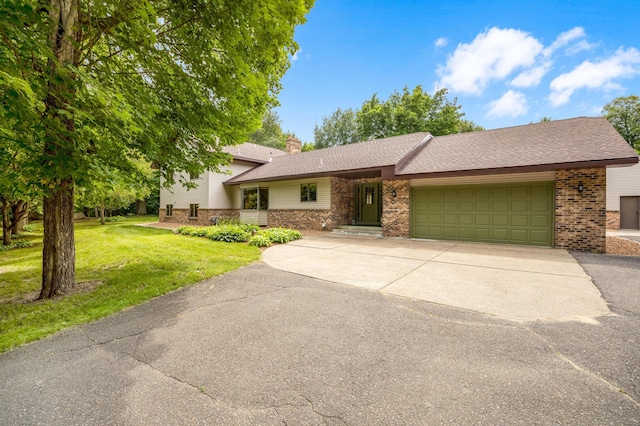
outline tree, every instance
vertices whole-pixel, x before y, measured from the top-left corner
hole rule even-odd
[[[603,107],[602,114],[613,126],[630,145],[640,153],[640,97],[634,95],[624,97],[619,97],[608,103]]]
[[[203,0],[192,2],[176,0],[106,1],[56,0],[5,0],[0,7],[0,92],[9,93],[0,104],[0,119],[12,119],[23,128],[16,143],[23,151],[35,153],[23,171],[24,175],[33,177],[43,195],[44,225],[42,290],[39,298],[49,298],[69,290],[75,284],[75,256],[73,222],[75,190],[91,181],[91,173],[98,168],[113,168],[127,174],[133,168],[131,159],[143,158],[160,166],[167,185],[172,185],[179,171],[195,174],[217,169],[229,159],[221,150],[223,146],[245,141],[250,131],[257,128],[267,108],[274,104],[280,78],[289,66],[289,58],[298,48],[292,38],[295,26],[303,22],[314,0]]]
[[[321,125],[314,128],[314,132],[316,148],[347,144],[364,140],[388,137],[417,132],[428,132],[435,136],[457,133],[484,130],[483,128],[468,120],[463,119],[464,114],[456,99],[450,101],[447,97],[447,89],[441,89],[431,95],[423,91],[422,87],[418,85],[411,91],[406,87],[400,92],[393,92],[386,101],[381,100],[375,93],[369,100],[364,101],[360,109],[343,111],[339,109],[328,117],[324,117]]]
[[[262,124],[260,128],[249,135],[249,141],[258,145],[267,146],[279,149],[284,150],[286,146],[286,141],[287,135],[282,131],[280,118],[276,111],[269,109],[263,117]]]
[[[318,149],[341,145],[344,145],[358,142],[362,140],[358,133],[358,128],[356,118],[356,112],[351,109],[342,110],[339,108],[328,117],[323,117],[321,126],[314,125],[314,136],[315,148]]]

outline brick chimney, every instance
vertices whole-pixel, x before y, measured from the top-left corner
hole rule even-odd
[[[302,145],[299,139],[292,136],[288,136],[286,142],[286,153],[287,155],[300,153],[302,148]]]

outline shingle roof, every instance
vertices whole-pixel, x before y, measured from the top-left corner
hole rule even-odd
[[[341,146],[305,152],[273,158],[271,162],[255,168],[226,181],[225,183],[235,183],[265,180],[272,180],[352,170],[361,170],[394,165],[429,134],[422,132]]]
[[[423,132],[289,155],[274,156],[271,161],[228,180],[226,185],[247,182],[289,179],[317,175],[329,175],[390,167],[395,167],[395,176],[424,176],[436,174],[476,174],[531,170],[551,170],[572,167],[587,167],[591,165],[637,163],[637,154],[604,117],[593,118],[582,117],[492,130],[433,137],[428,133]]]
[[[226,146],[222,148],[223,151],[231,155],[236,159],[262,163],[268,163],[273,158],[286,155],[286,152],[275,148],[258,145],[246,142],[235,146]]]
[[[485,170],[490,169],[560,165],[567,168],[573,163],[582,163],[618,160],[637,157],[635,152],[604,117],[592,118],[582,117],[500,129],[436,137],[410,162],[401,170],[396,170],[396,175],[406,175]]]

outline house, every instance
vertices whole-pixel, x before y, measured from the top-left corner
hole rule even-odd
[[[639,161],[636,153],[604,118],[583,117],[486,131],[434,137],[428,133],[416,133],[290,155],[271,152],[270,162],[265,157],[253,158],[241,151],[234,159],[239,165],[215,192],[227,196],[223,200],[183,195],[170,204],[166,193],[161,193],[161,220],[167,220],[166,212],[172,209],[174,221],[178,210],[194,203],[208,212],[204,221],[198,209],[196,218],[188,212],[179,216],[180,221],[202,223],[211,222],[211,213],[234,215],[242,221],[271,226],[285,226],[300,229],[330,230],[346,224],[379,226],[384,237],[439,239],[534,245],[600,252],[605,249],[607,167],[633,165]],[[207,188],[198,191],[213,194],[212,182],[220,183],[219,177],[207,177]],[[289,151],[300,142],[289,140]]]
[[[607,194],[606,198],[607,218],[607,229],[617,230],[622,229],[640,229],[640,163],[630,167],[612,167],[607,169]]]

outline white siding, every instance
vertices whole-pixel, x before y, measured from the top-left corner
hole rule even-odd
[[[620,211],[620,196],[640,196],[640,163],[629,167],[613,167],[607,168],[606,175],[607,173],[606,194],[607,194],[606,209],[610,211]]]
[[[230,166],[221,168],[222,173],[209,172],[205,172],[200,178],[195,181],[199,186],[194,189],[188,190],[179,183],[177,183],[169,189],[161,188],[160,193],[160,208],[165,208],[167,204],[173,204],[175,209],[188,209],[190,204],[199,204],[199,209],[237,209],[241,207],[240,192],[238,186],[224,187],[223,182],[256,166],[255,164],[243,162],[233,162]],[[223,173],[226,171],[231,173]]]
[[[188,190],[178,182],[169,189],[161,188],[160,195],[160,208],[165,208],[167,204],[173,204],[173,209],[189,209],[190,204],[199,204],[199,208],[208,208],[208,179],[206,179],[207,175],[205,174],[193,181],[193,182],[198,184],[197,188]],[[188,175],[186,177],[188,180]]]
[[[293,210],[304,209],[330,209],[331,199],[331,177],[324,177],[322,178],[314,178],[284,181],[270,182],[266,185],[259,186],[269,186],[269,209],[289,209]],[[300,202],[300,185],[303,183],[317,183],[317,201],[313,202]]]
[[[555,171],[548,172],[526,173],[508,174],[468,176],[433,178],[413,179],[410,180],[410,186],[429,186],[452,185],[477,184],[494,183],[520,182],[555,181]]]

